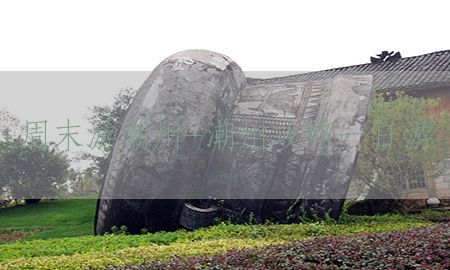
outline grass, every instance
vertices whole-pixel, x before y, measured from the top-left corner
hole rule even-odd
[[[14,230],[20,232],[28,231],[32,230],[34,233],[27,234],[23,239],[31,240],[32,239],[46,239],[66,237],[74,237],[93,234],[93,224],[95,212],[96,200],[92,199],[71,199],[67,200],[59,200],[31,205],[22,206],[0,209],[0,230],[5,229]]]
[[[19,229],[21,230],[14,229],[10,229],[6,228],[8,229],[0,229],[0,244],[2,244],[15,241],[24,239],[32,234],[41,231],[38,229]]]

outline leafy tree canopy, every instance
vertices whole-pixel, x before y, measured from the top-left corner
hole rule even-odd
[[[24,198],[28,200],[38,200],[44,197],[53,197],[59,194],[63,188],[62,185],[66,180],[66,176],[69,163],[66,157],[54,147],[49,147],[36,140],[27,142],[20,137],[5,141],[0,141],[0,186],[8,191],[9,195],[13,198],[18,199]]]
[[[450,114],[446,110],[436,114],[427,113],[439,104],[439,99],[426,99],[409,96],[402,92],[398,92],[393,98],[389,99],[378,93],[372,100],[366,125],[366,131],[364,135],[353,178],[360,181],[389,198],[401,198],[402,194],[417,174],[425,173],[430,177],[436,177],[440,172],[440,162],[446,158],[450,157]]]

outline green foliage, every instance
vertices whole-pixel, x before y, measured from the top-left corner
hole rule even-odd
[[[13,139],[18,137],[24,133],[25,133],[25,128],[17,117],[13,116],[11,113],[4,109],[0,109],[0,141],[4,141]]]
[[[140,233],[141,234],[148,234],[149,233],[149,229],[147,228],[141,228]]]
[[[122,226],[119,227],[115,226],[111,227],[111,231],[110,233],[106,233],[106,235],[127,235],[129,234],[127,226],[122,225]]]
[[[331,212],[331,210],[330,210],[326,212],[323,219],[325,223],[330,224],[334,224],[338,222],[333,218],[332,218],[330,214]]]
[[[173,232],[146,233],[139,235],[128,235],[125,228],[115,228],[116,233],[103,236],[92,236],[93,230],[93,219],[96,200],[71,199],[46,202],[38,205],[30,205],[19,207],[0,209],[0,228],[30,233],[23,236],[27,240],[21,240],[0,245],[0,269],[6,266],[10,269],[103,269],[108,265],[120,266],[140,264],[149,260],[169,258],[174,255],[185,256],[190,256],[202,254],[211,254],[228,250],[257,247],[273,244],[318,237],[345,235],[360,233],[395,231],[402,231],[410,228],[428,226],[433,223],[411,217],[406,217],[398,215],[369,216],[350,216],[343,212],[338,222],[333,223],[324,221],[299,224],[279,225],[268,222],[266,224],[234,225],[222,222],[216,226],[191,231],[181,230]]]
[[[286,213],[286,218],[288,222],[295,222],[295,221],[297,217],[296,210],[295,212],[296,207],[298,207],[301,202],[301,200],[300,199],[296,199],[290,206],[287,210]],[[300,213],[304,213],[303,209],[301,206]]]
[[[94,106],[91,110],[92,114],[89,118],[89,121],[92,127],[91,132],[97,135],[99,139],[96,146],[104,153],[100,156],[88,155],[85,157],[94,160],[94,166],[90,169],[95,172],[97,181],[100,185],[106,173],[109,161],[109,157],[113,149],[114,143],[120,131],[122,123],[137,91],[130,88],[124,88],[114,97],[114,101],[112,105],[98,106]]]
[[[93,127],[92,131],[96,133],[101,139],[99,142],[100,149],[107,153],[111,151],[116,138],[117,138],[121,125],[128,110],[137,91],[130,88],[124,88],[114,97],[114,101],[112,105],[98,106],[94,106],[92,109],[92,116],[88,119]]]
[[[63,188],[62,184],[66,179],[67,170],[69,166],[69,162],[65,156],[54,148],[49,147],[36,140],[27,142],[19,137],[11,140],[4,141],[0,141],[0,173],[1,179],[0,186],[5,187],[13,198],[40,199],[43,197],[51,197],[57,195]]]
[[[435,222],[450,222],[450,210],[425,210],[416,215],[418,216],[418,217],[423,219]]]
[[[421,216],[428,217],[450,217],[450,210],[425,210],[420,213]]]
[[[174,243],[170,245],[154,245],[150,244],[146,246],[132,247],[122,249],[111,252],[102,251],[89,253],[77,254],[69,256],[55,256],[33,257],[14,260],[4,263],[5,269],[105,269],[110,266],[123,267],[130,265],[138,265],[154,259],[168,259],[174,255],[181,256],[193,256],[203,254],[213,254],[230,250],[241,250],[245,248],[253,248],[260,247],[277,242],[261,240],[225,239],[220,240],[188,242],[184,243]]]
[[[256,224],[255,215],[253,212],[250,212],[247,225],[251,225]]]
[[[394,232],[370,234],[362,234],[329,238],[319,238],[303,241],[293,241],[289,243],[242,250],[234,250],[211,255],[192,256],[188,257],[179,256],[164,260],[153,261],[140,266],[135,266],[131,269],[201,269],[205,270],[228,269],[259,269],[263,270],[276,269],[449,269],[450,265],[448,258],[448,240],[450,236],[450,224],[440,224],[427,228],[418,228],[400,232]]]
[[[431,115],[426,112],[438,105],[439,100],[433,99],[421,99],[405,95],[401,92],[396,94],[395,98],[388,100],[381,94],[375,95],[371,103],[368,118],[366,131],[363,137],[363,141],[354,172],[354,178],[387,195],[388,198],[401,198],[402,192],[409,184],[408,179],[412,178],[413,174],[425,171],[431,178],[440,173],[438,163],[450,155],[450,114],[446,112]]]
[[[190,232],[183,230],[172,232],[163,232],[141,235],[112,234],[104,236],[86,236],[74,238],[61,238],[10,243],[5,245],[0,245],[0,261],[4,262],[21,258],[82,254],[87,253],[109,253],[118,251],[126,248],[159,245],[176,245],[182,243],[188,244],[195,242],[214,241],[232,239],[239,239],[245,242],[252,240],[259,240],[265,242],[282,242],[294,240],[300,240],[312,237],[317,237],[343,235],[366,232],[379,232],[400,230],[429,225],[429,222],[395,215],[395,216],[360,217],[337,224],[314,223],[302,224],[276,225],[231,225],[223,223],[217,226],[203,228]],[[47,258],[51,260],[58,260],[54,258]]]
[[[74,169],[70,169],[68,178],[71,182],[71,195],[78,197],[82,197],[92,195],[98,195],[99,187],[94,174],[93,170],[89,169],[82,171],[75,171]]]
[[[346,209],[346,213],[353,215],[369,215],[393,213],[397,213],[398,204],[397,200],[367,199],[368,200],[353,201],[349,203]]]

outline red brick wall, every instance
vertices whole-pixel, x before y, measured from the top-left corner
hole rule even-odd
[[[450,112],[450,85],[448,86],[444,86],[426,89],[420,90],[421,91],[416,91],[412,93],[413,96],[429,98],[440,98],[441,100],[440,104],[436,107],[430,110],[429,112],[432,113],[440,112],[441,111],[446,110]]]

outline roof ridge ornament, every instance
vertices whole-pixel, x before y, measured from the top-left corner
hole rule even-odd
[[[378,57],[370,57],[371,63],[379,63],[388,61],[392,61],[397,60],[402,58],[401,53],[399,52],[394,53],[394,51],[389,51],[391,52],[385,51],[380,52],[382,53],[375,55]]]

